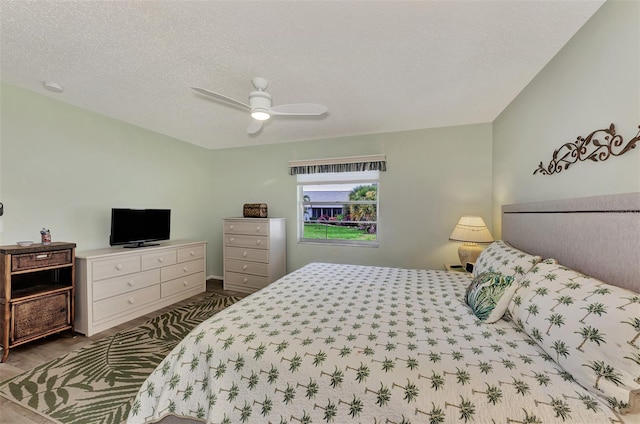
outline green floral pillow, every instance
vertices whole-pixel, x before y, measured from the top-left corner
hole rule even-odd
[[[506,310],[512,296],[516,290],[517,286],[513,277],[491,272],[486,272],[475,277],[467,289],[466,294],[466,300],[476,316],[482,321],[489,323],[495,322],[503,316]]]
[[[608,284],[552,262],[543,261],[532,268],[520,281],[519,286],[507,308],[514,322],[542,347],[549,357],[566,370],[578,383],[602,399],[613,409],[621,411],[629,407],[630,392],[640,391],[640,294]]]
[[[496,272],[505,275],[514,276],[517,280],[543,258],[529,254],[513,247],[501,240],[497,240],[487,247],[477,258],[474,268],[474,275],[477,276],[484,272]]]

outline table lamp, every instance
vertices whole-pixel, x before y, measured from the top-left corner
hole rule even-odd
[[[462,216],[458,222],[449,238],[449,241],[462,242],[458,249],[459,259],[464,269],[468,263],[475,261],[484,248],[478,245],[492,243],[494,240],[485,223],[481,217],[473,216]]]

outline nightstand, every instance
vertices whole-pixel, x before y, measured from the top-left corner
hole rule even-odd
[[[69,329],[73,335],[74,315],[75,266],[75,243],[54,242],[47,245],[37,244],[27,247],[19,247],[14,245],[0,246],[0,297],[4,318],[0,320],[0,343],[3,348],[2,363],[7,360],[10,348]]]

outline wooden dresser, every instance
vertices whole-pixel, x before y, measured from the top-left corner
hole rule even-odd
[[[282,218],[226,218],[223,224],[224,289],[248,293],[254,292],[262,288],[286,274],[286,220]]]
[[[199,241],[168,241],[156,247],[144,247],[133,249],[117,247],[77,252],[77,274],[75,330],[89,336],[140,316],[164,307],[202,292],[206,291],[206,243]]]
[[[6,361],[10,349],[21,344],[69,329],[73,331],[74,313],[75,259],[75,243],[55,242],[47,245],[35,244],[28,247],[21,247],[16,245],[0,246],[0,303],[3,309],[0,318],[1,343],[3,347],[2,363]]]

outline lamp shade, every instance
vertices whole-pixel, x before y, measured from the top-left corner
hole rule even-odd
[[[485,223],[481,217],[471,216],[462,216],[459,220],[452,233],[449,238],[450,241],[473,243],[492,243],[494,240]]]

